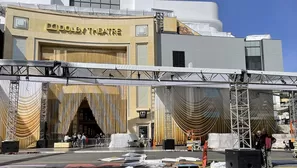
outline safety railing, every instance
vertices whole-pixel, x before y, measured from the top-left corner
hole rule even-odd
[[[55,5],[34,4],[19,3],[7,2],[1,2],[0,5],[0,11],[5,12],[5,8],[9,6],[14,6],[28,8],[44,10],[53,11],[63,13],[71,13],[81,15],[106,16],[155,16],[157,11],[143,11],[125,10],[105,9],[98,8],[80,7],[71,6]],[[161,11],[163,12],[165,17],[175,17],[173,12],[171,11]]]

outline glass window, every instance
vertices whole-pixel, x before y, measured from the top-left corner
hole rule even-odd
[[[250,47],[254,46],[258,47],[256,46],[260,46],[260,41],[247,41],[245,42],[246,46]]]
[[[90,7],[90,3],[85,3],[81,2],[81,7]]]
[[[110,9],[110,5],[102,4],[101,3],[101,8],[106,9]]]
[[[136,37],[138,37],[143,36],[141,37],[145,36],[148,36],[148,25],[136,25]]]
[[[80,2],[74,2],[74,6],[79,7],[80,7]]]
[[[101,3],[110,4],[110,0],[101,0]]]
[[[261,56],[261,49],[257,47],[258,48],[252,47],[254,48],[246,48],[246,56]]]
[[[112,9],[119,10],[120,8],[120,0],[70,0],[70,6],[85,7],[101,8],[106,9]]]
[[[13,28],[18,29],[23,29],[28,30],[29,24],[29,19],[27,18],[21,17],[17,17],[15,16],[13,20]]]
[[[120,0],[111,0],[111,4],[116,4],[120,5]]]
[[[173,51],[173,67],[185,67],[185,52],[183,51]]]
[[[92,3],[91,6],[93,8],[101,8],[101,5],[100,4]]]
[[[120,6],[116,5],[111,5],[111,9],[116,9],[116,10],[120,9]]]
[[[246,58],[246,62],[247,70],[263,70],[262,66],[261,57],[262,56],[255,56],[251,57],[247,56]]]

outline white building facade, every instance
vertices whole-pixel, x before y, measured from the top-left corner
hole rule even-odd
[[[5,5],[11,4],[18,5],[24,5],[28,4],[43,5],[53,5],[72,6],[84,8],[99,8],[104,9],[119,10],[123,11],[127,10],[132,11],[166,11],[171,12],[182,22],[191,28],[195,31],[202,35],[209,36],[214,36],[233,37],[230,33],[222,32],[223,25],[218,16],[218,7],[216,3],[210,2],[188,1],[162,0],[0,0],[0,4]],[[6,19],[2,16],[0,19],[0,23],[4,24]]]

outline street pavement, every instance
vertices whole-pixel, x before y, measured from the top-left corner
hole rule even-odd
[[[68,152],[54,153],[25,154],[7,155],[0,155],[0,168],[26,167],[64,167],[68,164],[86,164],[99,165],[104,163],[98,160],[110,157],[122,157],[122,155],[127,153],[127,151],[123,152],[118,151],[114,152],[100,152],[100,150],[94,149],[78,149],[76,150],[72,150]],[[202,152],[170,151],[146,151],[142,151],[140,150],[136,153],[144,153],[147,155],[147,159],[177,158],[180,157],[191,157],[202,158]],[[297,167],[297,160],[292,157],[292,152],[282,151],[275,151],[271,154],[275,164],[276,163],[279,165],[289,165],[296,164],[294,167]],[[225,160],[224,152],[208,151],[208,160],[223,161]]]

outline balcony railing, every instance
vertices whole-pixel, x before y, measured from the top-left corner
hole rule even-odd
[[[144,11],[124,10],[104,9],[98,8],[94,8],[78,7],[72,6],[54,5],[34,4],[19,3],[7,2],[1,2],[0,5],[0,13],[3,17],[5,14],[5,8],[9,6],[14,6],[27,8],[45,10],[63,13],[69,13],[81,15],[103,16],[155,16],[155,15],[157,11]],[[163,12],[165,17],[175,17],[173,12],[164,10]]]

